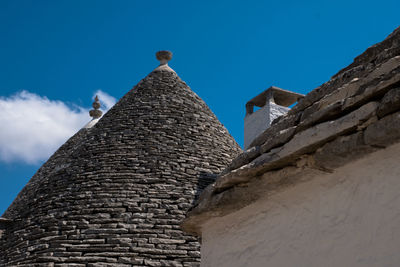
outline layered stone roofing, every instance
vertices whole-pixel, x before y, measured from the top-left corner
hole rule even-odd
[[[179,224],[200,191],[212,181],[241,150],[237,144],[206,105],[177,75],[167,64],[164,56],[160,65],[129,92],[93,126],[82,129],[65,143],[36,173],[7,210],[0,221],[0,229],[3,233],[0,239],[0,266],[72,266],[76,267],[105,266],[198,266],[200,259],[200,245],[197,238],[183,233]]]
[[[272,125],[262,133],[250,144],[250,148],[232,161],[212,185],[208,186],[190,212],[183,225],[185,230],[192,233],[201,234],[203,224],[211,218],[226,215],[268,195],[300,182],[305,178],[309,179],[324,172],[333,172],[337,168],[367,154],[400,141],[400,27],[383,41],[369,48],[361,55],[357,57],[351,65],[340,71],[327,82],[312,91],[303,98],[285,115],[273,121]]]

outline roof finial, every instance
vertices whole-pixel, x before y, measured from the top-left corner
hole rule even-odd
[[[157,60],[161,61],[160,62],[160,65],[167,65],[169,60],[173,59],[172,58],[172,52],[165,50],[160,51],[156,52],[156,56]]]
[[[94,103],[93,101],[92,107],[95,108],[89,111],[89,115],[94,119],[97,119],[101,117],[102,115],[102,111],[100,110],[99,109],[101,105],[100,104],[98,96],[96,94],[95,98]]]

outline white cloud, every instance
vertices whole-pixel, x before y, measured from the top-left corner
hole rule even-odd
[[[26,91],[22,91],[10,97],[0,97],[0,160],[5,162],[22,161],[29,164],[34,164],[46,159],[61,145],[71,136],[86,124],[90,119],[87,108],[77,106],[71,107],[61,101],[53,100]],[[113,106],[116,102],[115,98],[100,90],[96,92],[99,97],[103,110],[107,110]]]

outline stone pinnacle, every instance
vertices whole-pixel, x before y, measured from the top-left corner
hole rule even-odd
[[[100,110],[99,109],[101,105],[100,104],[98,96],[96,95],[95,99],[92,105],[93,109],[89,111],[89,115],[94,119],[97,119],[101,117],[102,115],[102,111]]]
[[[161,61],[160,62],[160,65],[164,65],[168,64],[168,61],[172,59],[172,52],[165,50],[160,51],[156,52],[156,56],[157,60]]]

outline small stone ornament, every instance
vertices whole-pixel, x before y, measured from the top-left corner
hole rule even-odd
[[[93,109],[89,111],[89,115],[94,119],[97,119],[101,117],[102,115],[102,111],[100,110],[99,109],[101,105],[100,104],[98,96],[96,95],[95,99],[92,105]]]
[[[157,60],[161,61],[160,62],[160,65],[164,65],[168,64],[168,61],[172,59],[172,52],[165,50],[160,51],[156,52],[156,56]]]

